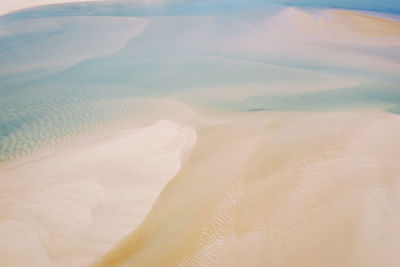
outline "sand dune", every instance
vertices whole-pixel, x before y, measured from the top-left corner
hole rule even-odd
[[[276,113],[263,113],[237,116],[226,122],[199,130],[198,144],[186,165],[162,193],[149,215],[140,227],[96,266],[328,266],[397,266],[400,236],[396,226],[400,223],[398,200],[400,167],[399,142],[397,137],[400,133],[400,116],[375,112],[355,113]]]
[[[22,163],[8,164],[0,170],[0,185],[2,189],[0,197],[0,266],[29,266],[33,261],[35,266],[85,266],[109,250],[123,237],[130,233],[142,221],[163,188],[181,168],[181,157],[191,149],[197,138],[193,129],[181,126],[171,121],[160,121],[153,125],[142,129],[119,131],[102,139],[62,149],[48,155],[33,158]]]

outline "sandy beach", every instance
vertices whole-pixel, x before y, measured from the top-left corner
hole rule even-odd
[[[0,58],[8,62],[0,67],[0,131],[0,266],[105,266],[188,266],[357,267],[399,267],[400,244],[400,124],[399,65],[400,23],[396,17],[339,9],[283,7],[268,15],[253,10],[247,14],[241,8],[221,11],[196,3],[187,10],[178,3],[163,9],[140,8],[99,9],[99,16],[69,15],[4,19],[0,25],[0,46],[8,49]],[[43,0],[33,2],[25,0],[9,1],[0,0],[0,16],[35,6],[89,1]],[[139,0],[146,4],[164,2]]]
[[[118,241],[131,232],[141,223],[164,187],[180,170],[183,157],[189,152],[196,142],[196,134],[192,128],[182,126],[171,121],[160,121],[147,127],[110,133],[102,138],[60,149],[46,155],[42,155],[4,166],[0,170],[2,192],[0,198],[2,219],[0,223],[0,247],[1,253],[0,266],[28,266],[33,260],[36,266],[86,266],[115,246]]]
[[[400,185],[396,178],[399,174],[400,122],[399,116],[378,111],[309,113],[287,112],[262,112],[215,114],[213,120],[201,119],[191,121],[198,130],[169,121],[161,121],[146,127],[115,132],[110,135],[7,166],[1,170],[3,192],[1,196],[2,211],[1,231],[2,265],[24,266],[33,260],[43,266],[86,266],[94,261],[96,266],[239,266],[247,265],[302,266],[396,266],[398,251],[396,245],[400,240],[396,226],[400,221],[400,217],[391,215],[400,209],[397,202]],[[352,242],[343,243],[350,235]]]
[[[396,215],[400,208],[397,202],[400,185],[397,179],[400,172],[398,151],[400,144],[396,137],[400,134],[400,120],[398,116],[377,112],[357,113],[321,113],[311,114],[291,113],[261,114],[236,116],[223,123],[199,130],[198,143],[189,161],[161,194],[152,210],[138,229],[105,257],[97,266],[324,266],[396,266],[400,236],[395,225],[399,223],[400,217]],[[344,242],[350,235],[352,242]]]

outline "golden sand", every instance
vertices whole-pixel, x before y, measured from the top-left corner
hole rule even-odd
[[[167,186],[140,227],[123,241],[95,266],[329,266],[396,266],[399,249],[400,234],[396,225],[400,224],[399,185],[397,178],[400,174],[400,142],[397,137],[400,133],[400,116],[377,112],[353,113],[275,113],[262,112],[225,118],[225,122],[198,129],[198,144],[182,170]]]
[[[356,35],[368,37],[395,38],[400,38],[400,22],[398,21],[388,19],[370,15],[360,13],[352,11],[342,10],[333,10],[328,12],[328,16],[335,21],[340,22],[348,27],[349,31]]]
[[[384,45],[396,45],[400,44],[400,21],[393,20],[353,11],[341,10],[330,10],[311,13],[293,8],[287,8],[277,17],[283,17],[290,26],[295,32],[299,32],[318,39],[324,39],[334,41],[342,41],[362,43],[370,43]]]
[[[1,201],[0,252],[0,266],[29,266],[32,262],[41,266],[85,266],[92,263],[96,266],[303,266],[352,266],[356,267],[397,266],[400,240],[400,185],[398,179],[400,175],[400,116],[379,111],[326,112],[247,112],[237,113],[208,111],[210,118],[193,115],[184,107],[177,105],[161,115],[164,119],[146,127],[122,131],[27,160],[5,165],[0,170]],[[312,15],[295,9],[288,9],[279,15],[297,34],[312,38],[333,41],[396,45],[398,41],[398,22],[353,12],[335,11]],[[362,81],[350,79],[337,80],[334,76],[318,75],[318,83],[283,84],[279,83],[268,85],[273,89],[309,91],[356,85]],[[393,71],[398,71],[398,64],[384,61],[381,65]],[[236,88],[231,97],[238,100],[247,96],[241,93],[241,88]],[[367,66],[374,62],[385,72],[375,57],[369,61],[358,61]],[[253,86],[252,94],[264,92],[265,88]],[[201,95],[212,98],[213,91]],[[229,88],[222,88],[220,92],[223,96]],[[304,71],[300,75],[311,75]]]

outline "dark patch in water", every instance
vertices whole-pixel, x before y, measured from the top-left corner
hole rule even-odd
[[[269,110],[265,108],[251,108],[246,110],[249,112],[257,112]]]
[[[391,113],[400,114],[400,96],[399,85],[396,83],[386,83],[376,83],[366,84],[355,87],[311,92],[299,94],[281,95],[261,95],[248,98],[243,102],[239,103],[239,107],[245,105],[246,110],[251,111],[259,111],[266,110],[261,106],[267,106],[269,110],[285,110],[308,111],[319,111],[330,110],[347,109],[365,107],[371,107],[382,108]],[[252,107],[259,106],[256,108]]]

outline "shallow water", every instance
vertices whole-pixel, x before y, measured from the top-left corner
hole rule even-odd
[[[202,104],[213,108],[247,110],[257,109],[290,110],[317,110],[366,107],[377,107],[395,112],[399,109],[398,85],[398,72],[382,70],[373,63],[375,59],[389,60],[397,65],[400,60],[397,46],[387,49],[368,47],[357,50],[358,57],[345,64],[323,60],[317,55],[334,54],[338,49],[354,55],[354,47],[320,45],[316,50],[314,45],[302,42],[292,45],[271,29],[263,30],[265,22],[288,5],[337,6],[358,9],[364,7],[369,10],[398,12],[397,1],[386,1],[379,4],[355,2],[350,7],[347,2],[279,1],[252,1],[177,1],[154,4],[102,3],[59,5],[40,7],[6,15],[0,19],[0,161],[8,161],[72,138],[89,134],[91,130],[113,125],[120,121],[129,121],[150,116],[152,108],[151,99],[166,97],[176,93],[206,90],[213,88],[243,88],[244,95],[254,87],[266,89],[251,94],[241,101],[231,100],[229,90],[222,99],[206,98]],[[289,83],[312,87],[325,81],[331,85],[333,91],[308,93],[294,88],[281,92],[282,84]],[[346,90],[350,81],[361,83],[350,90]],[[368,54],[367,64],[356,62]],[[251,46],[259,41],[266,49]]]
[[[195,0],[150,3],[106,2],[45,6],[13,13],[0,17],[0,183],[0,266],[87,266],[95,262],[102,266],[343,266],[399,266],[400,184],[400,140],[400,33],[397,27],[381,29],[394,24],[373,19],[369,29],[335,21],[323,7],[336,7],[387,13],[378,16],[398,19],[399,7],[397,1],[365,1],[259,0],[241,1]]]

